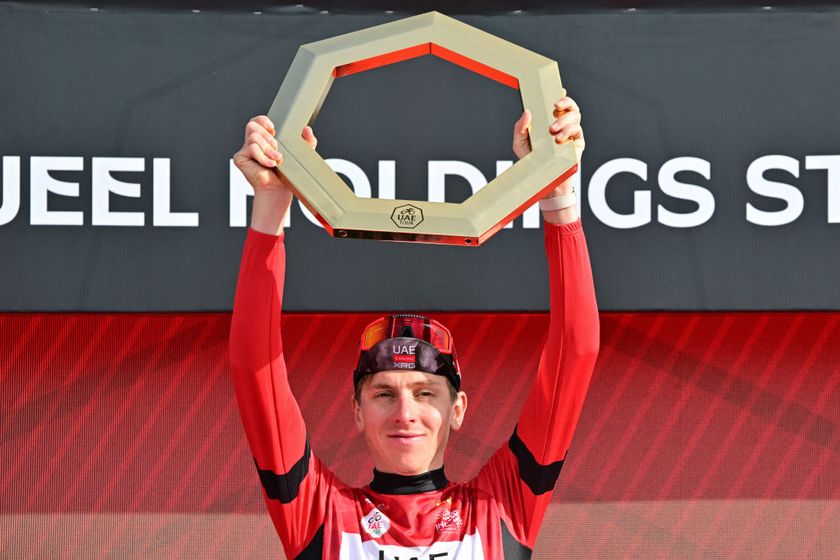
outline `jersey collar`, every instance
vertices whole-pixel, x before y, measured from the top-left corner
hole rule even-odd
[[[390,494],[403,495],[423,493],[440,490],[447,486],[449,482],[444,473],[443,467],[417,475],[411,475],[409,476],[382,472],[374,469],[374,476],[373,480],[370,484],[370,488],[374,491],[381,494]]]

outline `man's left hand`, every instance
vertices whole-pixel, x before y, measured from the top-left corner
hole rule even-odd
[[[552,108],[555,119],[550,125],[548,131],[553,137],[555,142],[560,143],[573,141],[577,159],[579,162],[585,146],[585,142],[581,125],[581,114],[578,106],[574,100],[567,96],[557,101]],[[528,130],[531,123],[531,112],[526,109],[514,126],[513,141],[513,150],[519,160],[531,152],[531,144]]]

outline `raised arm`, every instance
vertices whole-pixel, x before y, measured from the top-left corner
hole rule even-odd
[[[569,202],[570,206],[557,210],[543,210],[545,247],[549,272],[550,319],[546,342],[541,355],[537,378],[523,409],[512,443],[522,443],[539,465],[554,465],[557,472],[569,446],[582,406],[599,348],[599,320],[588,250],[576,204]],[[556,119],[549,131],[557,142],[573,141],[579,158],[585,146],[577,104],[567,96],[555,104]],[[568,180],[556,188],[547,198],[573,195],[572,181]],[[541,479],[533,484],[553,489],[555,477],[552,471],[543,470]]]
[[[511,438],[491,459],[474,482],[495,496],[503,509],[506,533],[502,537],[517,541],[514,545],[532,549],[542,520],[579,418],[599,348],[599,321],[588,250],[575,204],[562,209],[543,211],[544,240],[549,272],[550,317],[547,338],[541,354],[537,375]],[[571,99],[565,98],[556,104],[557,119],[549,132],[559,141],[573,141],[580,152],[584,147],[578,107]],[[517,148],[518,135],[526,135],[529,115],[525,114],[515,126],[514,149],[521,158],[523,154]],[[573,193],[572,181],[566,181],[545,198],[565,196]]]
[[[323,518],[324,485],[331,484],[331,476],[311,454],[303,418],[289,386],[281,337],[281,306],[284,286],[285,256],[282,227],[292,196],[282,177],[272,169],[283,159],[276,150],[273,127],[266,117],[257,117],[247,124],[244,147],[234,156],[234,161],[255,189],[251,226],[242,254],[230,336],[230,355],[232,376],[243,424],[259,475],[268,509],[289,557],[295,557],[308,545]]]

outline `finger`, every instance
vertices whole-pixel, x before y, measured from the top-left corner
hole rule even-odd
[[[245,128],[245,133],[246,143],[249,135],[255,132],[265,135],[268,137],[273,137],[275,133],[274,125],[270,119],[264,115],[260,115],[250,119]]]
[[[519,136],[524,136],[526,135],[531,122],[531,114],[529,110],[525,109],[520,117],[514,126],[514,133]]]
[[[277,167],[282,161],[282,154],[272,149],[272,158],[260,149],[259,145],[253,143],[249,145],[248,150],[251,157],[256,161],[265,167],[272,168]]]
[[[270,149],[276,149],[279,147],[276,139],[265,131],[260,125],[254,125],[254,129],[248,133],[247,133],[243,147],[256,142],[261,149],[266,150]]]
[[[246,125],[246,133],[245,142],[248,143],[250,138],[254,135],[258,135],[271,145],[276,148],[278,147],[277,142],[273,135],[260,124],[252,121]]]
[[[581,121],[581,116],[579,112],[571,111],[570,112],[564,113],[551,124],[550,129],[551,133],[555,133],[565,127],[572,124],[579,124]]]
[[[267,116],[263,115],[258,116],[254,117],[248,122],[254,122],[258,124],[267,130],[270,134],[275,135],[275,127],[273,123]]]
[[[246,140],[246,144],[256,144],[262,152],[271,157],[271,152],[276,150],[277,144],[276,140],[272,137],[268,140],[261,134],[257,132],[253,132]]]
[[[555,140],[557,143],[572,139],[570,140],[582,139],[583,136],[582,129],[579,124],[574,124],[564,128],[555,135]]]
[[[575,111],[579,111],[579,108],[576,102],[570,97],[566,96],[554,103],[555,111],[555,117],[559,111],[560,113],[571,110]]]
[[[314,134],[314,132],[310,126],[306,126],[302,131],[301,135],[305,142],[311,146],[314,150],[317,145],[317,139]]]
[[[555,136],[555,141],[560,143],[569,139],[582,139],[582,127],[578,124],[570,124],[559,131]]]
[[[246,163],[252,159],[247,148],[247,146],[243,146],[240,150],[235,153],[232,157],[235,165],[240,168]]]

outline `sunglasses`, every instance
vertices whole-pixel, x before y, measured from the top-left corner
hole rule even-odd
[[[453,342],[451,332],[439,322],[422,316],[410,314],[399,314],[377,319],[366,326],[362,334],[360,342],[360,349],[365,352],[383,340],[398,337],[409,337],[418,339],[430,344],[443,354],[449,355],[453,353]]]

